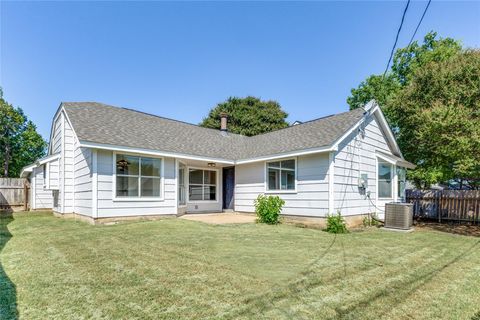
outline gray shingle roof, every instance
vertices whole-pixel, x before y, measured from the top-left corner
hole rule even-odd
[[[363,117],[364,109],[359,108],[349,112],[346,112],[310,121],[283,129],[251,137],[244,154],[242,158],[254,158],[268,155],[315,148],[325,147],[333,145],[337,140]]]
[[[302,124],[264,134],[250,137],[229,133],[225,134],[218,130],[205,128],[183,122],[148,114],[130,109],[120,108],[93,102],[66,102],[62,104],[70,120],[79,140],[103,144],[107,144],[146,149],[229,160],[247,159],[308,149],[330,146],[347,131],[362,118],[364,109],[360,109],[306,122]]]

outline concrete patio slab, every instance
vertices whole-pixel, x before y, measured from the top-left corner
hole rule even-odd
[[[193,221],[197,221],[212,224],[235,224],[250,223],[254,223],[256,219],[256,215],[245,214],[228,212],[230,213],[213,213],[191,214],[185,214],[179,218]]]

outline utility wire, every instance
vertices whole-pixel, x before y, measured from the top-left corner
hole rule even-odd
[[[385,70],[383,76],[384,77],[387,72],[392,58],[394,53],[394,51],[398,41],[399,35],[401,31],[405,17],[407,11],[410,3],[410,0],[408,0],[404,10],[403,13],[400,25],[397,31],[397,32],[394,44],[392,48],[390,56]]]
[[[419,22],[409,43],[408,46],[409,47],[413,41],[414,38],[422,22],[429,7],[431,2],[431,0],[429,0],[426,6]]]

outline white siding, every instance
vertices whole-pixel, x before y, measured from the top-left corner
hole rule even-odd
[[[370,115],[365,124],[365,134],[363,138],[357,129],[351,133],[339,146],[335,159],[334,200],[334,204],[335,212],[340,211],[342,215],[346,216],[351,215],[364,214],[377,211],[375,205],[379,207],[383,210],[384,204],[375,204],[376,198],[376,157],[375,150],[379,150],[383,152],[392,154],[386,140],[374,117]],[[361,173],[368,174],[368,186],[367,191],[370,191],[370,201],[365,195],[361,193],[358,187],[358,179]],[[385,200],[388,202],[393,200]]]
[[[76,141],[75,156],[75,162],[74,166],[75,170],[74,177],[74,202],[75,206],[74,210],[75,212],[83,215],[92,216],[92,153],[91,149],[77,147],[78,143]]]
[[[235,187],[234,198],[235,211],[246,212],[254,212],[254,200],[261,194],[265,192],[265,162],[256,162],[253,163],[235,166]]]
[[[52,139],[52,154],[56,154],[60,152],[61,152],[62,146],[62,117],[59,113],[59,116],[57,117],[53,126],[54,133]]]
[[[56,119],[54,120],[52,142],[52,154],[60,153],[60,157],[58,161],[53,161],[50,165],[50,189],[58,189],[58,201],[54,201],[53,210],[62,213],[70,213],[74,212],[74,161],[75,139],[73,131],[63,112],[60,112]]]
[[[114,201],[113,196],[113,153],[110,151],[98,150],[97,158],[98,182],[98,218],[109,217],[116,217],[168,214],[176,214],[176,206],[175,160],[172,158],[164,158],[164,200],[160,201]]]
[[[64,212],[69,213],[74,212],[74,170],[74,166],[75,158],[74,154],[75,148],[75,141],[73,130],[68,122],[64,116],[64,141],[63,148],[64,146],[63,158],[64,162],[63,167],[64,173],[63,177],[64,189],[63,188],[64,196],[63,194],[64,202]]]
[[[59,161],[54,165],[55,175],[58,171],[58,180],[54,181],[52,186],[56,186],[59,190],[54,192],[55,200],[53,204],[53,210],[57,212],[62,212],[62,198],[63,194],[62,190],[63,184],[63,163],[62,155]],[[59,153],[63,155],[63,115],[61,112],[54,121],[53,130],[54,130],[52,138],[52,154],[56,154]],[[56,165],[58,163],[58,169]]]
[[[59,188],[59,164],[60,162],[58,158],[57,160],[51,161],[48,166],[48,170],[49,188],[53,190],[58,190]]]
[[[40,166],[33,169],[31,176],[31,205],[30,203],[32,209],[51,209],[53,205],[53,200],[52,191],[44,188],[44,180],[43,175],[44,167]]]
[[[328,212],[328,169],[329,159],[327,153],[323,153],[297,157],[297,189],[295,193],[268,193],[274,195],[278,195],[286,201],[281,214],[289,215],[309,216],[324,217]],[[235,211],[254,212],[254,200],[261,194],[265,192],[266,175],[265,166],[265,162],[250,163],[252,164],[239,165],[235,167],[235,178],[236,182],[235,191]]]

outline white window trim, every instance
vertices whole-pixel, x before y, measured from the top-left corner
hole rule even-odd
[[[165,174],[164,167],[165,159],[162,157],[157,157],[150,155],[144,155],[135,153],[121,152],[113,152],[112,161],[112,168],[113,172],[112,177],[112,200],[115,202],[125,202],[156,201],[164,201],[165,187],[164,178]],[[116,158],[117,154],[124,155],[135,156],[139,157],[161,159],[160,188],[160,197],[140,197],[142,196],[134,197],[116,197],[116,176],[117,178],[116,169]],[[140,191],[140,184],[139,186],[139,193]]]
[[[403,193],[399,195],[400,188],[399,187],[400,180],[398,175],[398,171],[399,169],[404,170],[405,178],[406,176],[406,168],[400,166],[396,166],[395,174],[396,176],[396,197],[397,197],[396,201],[405,201],[406,180],[406,179],[404,180],[405,186],[404,184],[404,189]]]
[[[298,157],[291,157],[289,158],[285,158],[277,159],[266,161],[264,163],[264,193],[267,194],[294,194],[298,193],[297,189],[298,165],[297,167],[298,161]],[[295,178],[294,189],[292,190],[269,190],[268,187],[268,163],[274,162],[285,161],[287,160],[294,160],[295,166]]]
[[[376,167],[376,191],[377,199],[382,201],[386,200],[390,200],[394,199],[395,195],[394,193],[395,189],[394,184],[394,176],[395,174],[393,170],[395,169],[395,165],[387,161],[383,160],[383,158],[380,162],[377,156]],[[381,197],[379,193],[379,181],[378,176],[379,178],[379,173],[378,168],[380,163],[385,163],[390,165],[391,169],[390,173],[391,181],[391,196],[389,197]]]
[[[48,162],[44,164],[43,167],[44,173],[45,171],[43,182],[43,189],[45,190],[49,190],[50,188],[50,162]]]
[[[188,177],[188,168],[186,163],[177,159],[177,183],[176,188],[177,200],[177,205],[179,208],[183,208],[187,207],[188,200],[188,183],[187,185]],[[180,164],[183,164],[186,172],[185,173],[184,179],[185,185],[185,204],[181,205],[179,203],[179,198],[180,196],[178,192],[179,184],[179,179],[178,181],[179,173],[178,175],[180,168]]]
[[[392,166],[393,170],[393,180],[392,178],[393,186],[393,196],[394,202],[397,202],[398,200],[398,183],[397,166],[395,165]]]
[[[219,169],[207,167],[202,167],[186,166],[186,202],[188,204],[192,204],[213,203],[219,203],[220,193],[219,194],[220,189],[219,178]],[[193,169],[209,171],[215,171],[216,173],[216,200],[190,200],[189,195],[189,184],[190,186],[189,173],[190,169]]]

